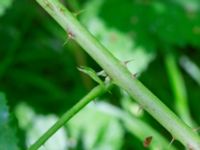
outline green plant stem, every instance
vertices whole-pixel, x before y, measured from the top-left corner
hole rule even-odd
[[[110,84],[105,87],[100,85],[99,85],[94,88],[84,97],[68,111],[65,113],[64,114],[57,122],[36,141],[29,149],[30,150],[36,150],[46,142],[55,132],[59,129],[68,121],[76,114],[85,106],[90,102],[96,98],[97,97],[105,93],[112,87],[112,84]]]
[[[138,80],[132,76],[132,75],[124,65],[116,58],[101,44],[88,32],[70,12],[57,0],[35,0],[58,22],[58,23],[66,32],[70,34],[73,39],[82,46],[83,49],[99,64],[119,87],[123,88],[148,112],[162,125],[171,133],[174,138],[182,142],[185,146],[190,148],[194,150],[200,150],[200,140],[197,134],[193,132],[191,128],[189,127],[181,120],[167,107],[151,92]]]
[[[165,63],[169,79],[171,84],[172,90],[174,92],[175,102],[175,108],[180,116],[189,126],[194,127],[195,127],[195,123],[194,122],[191,118],[189,109],[188,105],[187,94],[185,84],[183,78],[179,69],[177,65],[177,62],[175,57],[173,53],[171,52],[167,52],[169,53],[165,54]]]
[[[196,63],[195,65],[195,62],[190,59],[190,58],[186,56],[182,56],[180,60],[181,67],[183,68],[194,81],[197,82],[197,83],[200,87],[200,69]]]

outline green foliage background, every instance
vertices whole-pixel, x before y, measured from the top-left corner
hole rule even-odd
[[[35,1],[19,0],[1,0],[0,5],[0,116],[0,149],[5,150],[25,149],[32,143],[57,120],[59,116],[69,109],[96,84],[92,79],[77,70],[77,66],[88,66],[97,71],[101,71],[98,65],[72,40],[67,41],[67,35],[42,9]],[[66,0],[62,3],[74,12],[85,27],[118,58],[122,61],[132,60],[127,66],[132,73],[137,75],[140,80],[161,99],[169,107],[187,123],[194,128],[200,124],[199,110],[200,87],[200,2],[196,0],[126,0],[122,1],[116,0]],[[78,114],[61,130],[54,135],[41,149],[68,149],[103,150],[134,149],[140,150],[144,149],[143,142],[146,137],[152,136],[153,140],[148,148],[153,150],[160,149],[184,149],[180,143],[174,142],[172,146],[168,147],[171,137],[154,119],[145,112],[138,110],[139,106],[121,89],[115,88],[110,93],[96,99],[96,103],[92,103]]]

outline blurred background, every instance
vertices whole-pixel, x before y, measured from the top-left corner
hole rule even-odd
[[[94,87],[98,85],[91,78],[77,70],[77,66],[87,66],[92,68],[97,72],[102,70],[84,51],[74,40],[67,40],[67,35],[57,23],[33,0],[0,0],[0,134],[0,150],[12,150],[25,149],[29,146],[61,116],[64,112],[68,110]],[[200,0],[194,0],[81,0],[62,0],[63,4],[74,13],[83,25],[114,55],[122,61],[132,60],[127,66],[132,73],[137,75],[138,79],[160,98],[164,103],[197,132],[200,120]],[[141,107],[121,89],[114,87],[110,92],[97,98],[82,110],[40,148],[42,150],[142,150],[146,149],[155,150],[181,150],[185,148],[177,141],[170,144],[172,137],[162,126],[147,113],[139,108]],[[152,137],[152,141],[145,146],[144,142],[148,137]]]

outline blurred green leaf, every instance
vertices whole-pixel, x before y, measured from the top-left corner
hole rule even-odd
[[[14,128],[10,125],[10,120],[9,116],[10,118],[8,107],[6,105],[6,100],[5,96],[1,91],[0,93],[0,134],[1,132],[0,137],[0,149],[3,150],[18,150],[17,141],[18,141],[15,135],[15,131],[16,132]]]
[[[36,114],[32,108],[26,104],[24,103],[20,103],[16,108],[15,113],[17,117],[19,122],[19,126],[24,130],[26,131],[26,147],[28,147],[34,142],[49,128],[58,120],[58,117],[52,114],[46,115],[40,115]],[[69,143],[67,137],[66,133],[65,135],[65,130],[62,128],[51,137],[39,150],[47,150],[45,149],[52,150],[58,149],[61,150],[67,150],[68,148]]]
[[[86,107],[82,110],[76,116],[71,119],[67,125],[69,129],[70,136],[73,140],[77,141],[79,136],[81,132],[82,133],[83,143],[85,149],[96,150],[100,150],[104,149],[109,150],[120,150],[122,145],[123,139],[123,130],[117,117],[111,113],[113,110],[105,104],[106,105],[102,105],[99,103],[92,104],[92,102],[90,105]],[[100,110],[99,107],[103,107]]]
[[[6,9],[11,6],[13,0],[1,0],[0,3],[0,16],[2,16],[4,14]]]
[[[105,47],[119,59],[122,61],[133,60],[132,65],[127,65],[131,72],[135,73],[144,71],[150,62],[154,59],[155,55],[154,48],[154,44],[153,44],[147,40],[145,41],[148,48],[142,46],[138,46],[135,42],[133,37],[135,33],[131,30],[130,27],[131,23],[126,21],[127,17],[131,17],[130,11],[132,11],[132,8],[128,1],[114,1],[108,0],[110,1],[100,0],[93,0],[88,2],[84,8],[85,12],[81,15],[81,20],[87,27],[94,36],[98,38]],[[122,12],[128,11],[125,13],[120,13],[120,15],[116,15],[116,12],[119,12],[119,10]],[[122,5],[124,10],[121,11]],[[111,23],[111,26],[107,25]],[[129,29],[129,31],[126,30]]]

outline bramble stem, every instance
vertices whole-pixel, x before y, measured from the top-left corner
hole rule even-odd
[[[105,92],[111,88],[112,84],[111,84],[106,86],[103,86],[99,85],[94,88],[84,97],[68,111],[47,131],[28,149],[31,150],[36,150],[46,142],[55,132],[59,129],[68,121],[84,107],[90,102],[96,98],[96,97],[100,96],[105,93]]]
[[[40,4],[58,23],[68,34],[72,35],[74,40],[101,66],[114,82],[116,84],[120,87],[124,89],[148,112],[162,125],[171,133],[174,138],[178,140],[187,147],[194,150],[200,150],[200,140],[197,134],[180,119],[166,106],[150,91],[138,80],[132,76],[132,75],[124,65],[116,58],[101,44],[96,39],[92,34],[88,32],[70,12],[57,0],[35,0]]]

